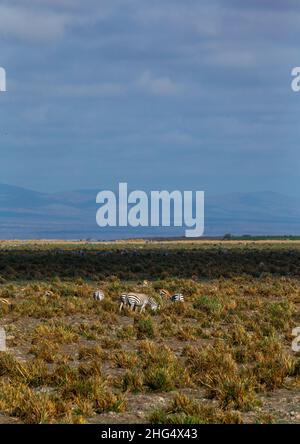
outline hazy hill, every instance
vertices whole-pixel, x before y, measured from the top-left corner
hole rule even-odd
[[[42,193],[13,186],[0,184],[0,238],[24,238],[63,238],[68,239],[91,238],[100,239],[117,238],[153,235],[167,235],[171,236],[183,234],[183,230],[177,228],[153,229],[99,229],[96,224],[95,219],[97,208],[95,200],[98,190],[82,190],[52,194]],[[247,193],[233,193],[215,196],[206,194],[205,235],[221,235],[228,232],[236,234],[300,234],[300,198],[293,197],[273,192],[252,192]]]

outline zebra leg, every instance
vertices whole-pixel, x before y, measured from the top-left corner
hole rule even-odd
[[[121,312],[123,308],[124,304],[122,301],[119,308],[119,312]]]

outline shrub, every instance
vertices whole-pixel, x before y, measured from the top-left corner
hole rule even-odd
[[[211,296],[203,296],[199,297],[194,301],[193,306],[196,309],[201,310],[211,315],[218,315],[221,313],[222,309],[222,305],[219,299],[215,297]]]
[[[144,319],[135,320],[134,326],[135,326],[137,337],[139,339],[147,339],[145,338],[153,339],[156,335],[156,334],[152,319],[148,318],[144,318]]]
[[[149,369],[145,372],[145,383],[149,388],[150,390],[157,391],[155,390],[164,391],[172,391],[175,387],[175,382],[172,376],[172,372],[165,368],[154,367]]]

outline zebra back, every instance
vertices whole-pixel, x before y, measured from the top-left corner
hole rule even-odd
[[[127,300],[130,306],[141,306],[147,304],[148,302],[149,297],[147,295],[140,293],[128,293],[127,296]]]
[[[129,305],[135,307],[144,307],[148,304],[152,310],[157,310],[158,306],[158,305],[155,299],[145,294],[139,293],[129,293],[127,296],[127,300]]]

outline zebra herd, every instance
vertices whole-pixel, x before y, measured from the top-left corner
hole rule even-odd
[[[130,308],[133,311],[139,308],[141,313],[149,306],[152,311],[156,311],[159,307],[159,305],[155,299],[143,293],[128,292],[130,293],[122,293],[119,298],[120,305],[119,310],[120,312],[126,307]],[[179,293],[172,294],[165,289],[161,289],[159,292],[160,299],[166,301],[175,302],[184,302],[184,298],[183,294]],[[105,293],[101,290],[96,290],[93,294],[93,299],[96,301],[103,301],[105,298]]]

